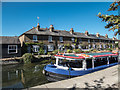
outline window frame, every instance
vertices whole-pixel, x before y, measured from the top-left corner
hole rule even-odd
[[[48,49],[48,51],[54,51],[54,45],[47,45]]]
[[[40,47],[37,45],[33,45],[33,51],[35,52],[39,52]],[[35,48],[35,49],[34,50],[34,48]],[[38,48],[38,49],[37,50],[37,48]]]
[[[63,37],[61,35],[59,38],[60,42],[63,42]]]
[[[73,37],[71,38],[72,42],[75,42],[75,38]]]
[[[8,45],[8,54],[14,54],[18,53],[18,46],[16,45]],[[14,48],[10,49],[10,46],[15,46],[16,48],[17,49],[12,49]],[[10,50],[16,50],[16,52],[10,52]]]
[[[48,36],[48,42],[52,42],[52,36]]]
[[[38,40],[38,39],[37,35],[33,35],[33,41],[39,41]],[[35,40],[34,39],[35,36]]]

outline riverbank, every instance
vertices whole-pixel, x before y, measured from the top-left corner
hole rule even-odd
[[[29,88],[29,90],[31,89],[38,88],[47,88],[45,89],[50,88],[118,88],[118,65],[110,67],[109,68],[102,70],[92,73],[86,75],[73,78],[66,80],[64,80],[56,82],[46,84],[33,87]]]
[[[15,57],[13,58],[1,58],[0,61],[0,65],[5,65],[14,64],[18,64],[22,62],[19,60],[23,58],[21,57]],[[51,55],[34,55],[35,59],[34,61],[37,62],[42,62],[40,61],[45,62],[44,60],[48,60],[51,59]]]

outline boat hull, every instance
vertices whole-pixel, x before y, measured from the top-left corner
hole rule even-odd
[[[44,73],[49,81],[58,81],[66,79],[73,77],[80,76],[90,73],[104,69],[118,64],[119,63],[111,63],[113,64],[106,65],[98,66],[93,69],[94,68],[90,68],[86,70],[78,70],[80,71],[70,70],[58,69],[56,66],[49,64],[44,67]]]

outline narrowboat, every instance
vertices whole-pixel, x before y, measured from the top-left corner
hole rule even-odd
[[[55,64],[49,64],[45,66],[43,72],[46,76],[49,81],[57,81],[70,78],[73,77],[80,76],[90,73],[110,67],[118,64],[118,54],[116,53],[109,52],[105,52],[103,53],[89,53],[73,54],[66,54],[68,53],[54,55],[54,56],[56,59],[56,60]]]

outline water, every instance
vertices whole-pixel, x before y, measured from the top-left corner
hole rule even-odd
[[[40,85],[47,83],[48,83],[48,81],[45,76],[45,75],[42,74],[43,67],[46,65],[41,65],[38,63],[36,64],[35,62],[34,64],[30,64],[26,65],[22,64],[10,65],[6,65],[2,66],[2,87],[5,88],[27,88],[35,86]]]

